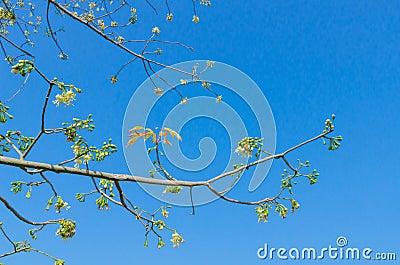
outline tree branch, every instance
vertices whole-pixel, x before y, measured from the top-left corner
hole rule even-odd
[[[28,224],[36,226],[40,226],[45,225],[58,223],[60,221],[58,220],[51,220],[43,222],[35,222],[28,219],[22,216],[16,209],[12,207],[9,203],[4,197],[0,196],[0,201],[4,204],[6,208],[12,212],[18,219]]]
[[[270,160],[282,158],[287,154],[307,144],[317,140],[332,132],[333,128],[299,144],[279,154],[272,155],[255,161],[219,175],[206,181],[194,181],[172,180],[167,180],[143,177],[124,174],[111,173],[70,167],[39,162],[21,160],[9,157],[0,156],[0,164],[19,167],[40,169],[57,173],[67,173],[69,174],[87,176],[97,178],[101,178],[116,181],[126,181],[169,186],[183,186],[188,187],[207,186],[221,179],[259,164]]]
[[[35,58],[32,54],[21,48],[13,42],[3,35],[1,33],[0,36],[2,38],[14,47],[25,54],[33,58]]]
[[[0,259],[6,257],[20,252],[27,251],[27,250],[32,248],[28,247],[25,247],[23,248],[22,248],[6,253],[0,255]]]
[[[157,65],[161,67],[166,68],[182,73],[192,76],[193,76],[193,74],[189,72],[167,65],[161,63],[147,58],[142,55],[137,53],[133,51],[109,37],[101,31],[92,25],[76,16],[61,4],[57,2],[54,0],[46,0],[51,3],[73,19],[85,25],[102,37],[106,40],[112,43],[128,53],[143,60]]]

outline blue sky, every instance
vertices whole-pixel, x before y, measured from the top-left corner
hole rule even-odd
[[[211,7],[198,7],[199,24],[192,23],[191,2],[170,4],[175,17],[172,24],[165,21],[163,5],[157,17],[144,2],[137,5],[139,20],[129,33],[133,36],[148,36],[153,26],[161,28],[161,38],[180,41],[196,48],[194,53],[175,46],[159,46],[165,51],[159,60],[171,64],[193,59],[209,59],[229,64],[243,71],[257,83],[268,100],[275,119],[277,136],[277,151],[282,151],[320,132],[327,117],[336,113],[336,132],[344,137],[343,145],[338,152],[329,152],[319,141],[297,151],[289,158],[307,160],[322,174],[314,187],[302,182],[295,190],[295,197],[301,205],[298,211],[283,219],[272,213],[268,223],[257,223],[257,217],[252,206],[233,205],[221,200],[196,208],[196,215],[190,215],[191,208],[173,207],[167,222],[182,234],[186,241],[178,250],[169,245],[159,251],[153,239],[148,248],[143,248],[144,230],[131,216],[114,206],[108,211],[98,211],[92,199],[82,205],[74,200],[75,193],[91,189],[90,181],[82,177],[48,174],[72,207],[66,216],[78,220],[78,233],[73,239],[63,242],[54,236],[55,230],[50,227],[41,233],[35,245],[58,257],[65,258],[69,264],[143,263],[148,264],[263,264],[310,263],[306,261],[259,260],[255,251],[266,243],[273,247],[310,247],[321,248],[336,244],[336,237],[346,236],[350,247],[369,247],[378,252],[395,252],[400,259],[398,221],[399,153],[396,142],[400,126],[397,117],[400,100],[398,96],[399,76],[400,4],[394,1],[330,1],[213,1]],[[42,71],[75,84],[84,90],[73,108],[50,107],[48,122],[50,128],[74,116],[84,117],[89,113],[93,113],[96,129],[90,139],[96,145],[111,137],[120,148],[119,152],[95,169],[123,173],[129,173],[122,150],[122,124],[126,108],[133,93],[147,77],[140,63],[133,64],[122,72],[116,84],[111,84],[108,79],[128,58],[123,52],[67,18],[63,23],[67,31],[60,36],[61,43],[69,57],[69,61],[59,61],[56,46],[48,39],[37,37],[34,51],[37,56],[36,62]],[[15,120],[1,127],[1,131],[18,128],[28,135],[35,135],[39,127],[38,118],[46,85],[34,76],[32,82],[11,104]],[[182,131],[182,150],[188,157],[198,157],[197,141],[203,137],[212,136],[222,152],[231,152],[225,147],[226,132],[217,124],[202,119]],[[10,194],[8,185],[0,187],[1,194],[11,199],[25,215],[39,220],[54,217],[51,213],[42,211],[47,200],[46,188],[37,188],[29,201],[18,195]],[[259,198],[275,192],[280,184],[280,175],[285,165],[275,162],[266,180],[255,193],[247,193],[248,179],[243,179],[231,194],[241,198]],[[31,153],[32,160],[57,162],[69,157],[70,151],[62,137],[56,136],[40,143],[42,147]],[[147,210],[164,204],[153,198],[135,184],[126,185],[134,202]],[[9,78],[9,68],[4,62],[0,67],[3,74],[1,85],[1,100],[8,98],[21,80],[16,77]],[[0,216],[17,240],[25,238],[27,228],[16,221],[4,208],[0,208]],[[5,260],[5,264],[21,264],[28,259],[33,264],[52,264],[46,258],[33,254],[20,254]],[[19,179],[28,179],[22,171],[2,166],[1,171],[4,183]],[[224,162],[224,154],[219,154],[207,173],[218,169],[218,165]],[[319,264],[337,264],[342,261],[325,259]],[[212,128],[212,134],[199,129],[202,125]],[[380,264],[394,264],[394,261],[374,261]],[[346,264],[360,264],[364,261],[346,261]],[[0,249],[6,246],[5,240],[0,238]],[[257,132],[250,124],[249,130]]]

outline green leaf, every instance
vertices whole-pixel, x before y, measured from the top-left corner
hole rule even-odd
[[[167,186],[163,192],[163,194],[170,193],[175,194],[179,194],[182,189],[182,187],[180,186]]]
[[[11,191],[15,194],[19,193],[18,192],[22,191],[22,185],[25,183],[21,181],[17,181],[15,182],[11,182],[12,188],[11,186]]]
[[[51,196],[47,203],[47,205],[45,209],[46,211],[49,210],[50,207],[53,203],[55,196]]]
[[[86,195],[85,194],[77,193],[75,197],[76,197],[76,199],[80,202],[85,202]]]
[[[54,265],[63,265],[66,263],[64,262],[66,261],[62,260],[57,259],[57,261],[56,259]]]

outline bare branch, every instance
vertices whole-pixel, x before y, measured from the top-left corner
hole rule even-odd
[[[20,248],[16,250],[6,253],[0,255],[0,258],[3,258],[17,253],[25,251],[31,248],[29,247],[22,247],[24,248]]]
[[[5,101],[5,103],[7,103],[11,101],[20,93],[27,83],[28,79],[29,81],[30,73],[28,73],[23,83],[19,88],[10,98]]]
[[[264,202],[270,202],[275,200],[279,197],[266,198],[259,201],[250,202],[237,200],[238,199],[232,199],[227,197],[223,195],[212,187],[211,185],[207,183],[206,185],[210,190],[211,191],[220,198],[221,198],[229,202],[235,203],[238,204],[253,205],[257,205]]]
[[[0,36],[2,38],[14,47],[25,54],[31,57],[32,58],[36,58],[33,55],[20,47],[3,35],[1,33]]]
[[[39,139],[45,131],[45,117],[46,111],[48,104],[49,98],[54,84],[51,82],[50,81],[49,86],[45,99],[44,104],[42,108],[41,119],[41,127],[40,131],[33,141],[27,149],[23,155],[23,158],[25,158],[29,153],[35,145]]]
[[[4,230],[4,227],[3,229],[2,224],[0,224],[0,229],[4,236],[7,240],[14,248],[15,251],[15,245],[14,243]]]
[[[57,191],[56,191],[54,186],[49,179],[45,176],[43,172],[38,173],[40,174],[43,180],[47,183],[48,183],[52,190],[55,196],[59,195],[58,194]]]
[[[15,145],[7,136],[4,136],[0,134],[0,137],[4,138],[11,146],[18,155],[19,155],[20,159],[23,159],[23,155],[19,149]]]
[[[193,47],[183,44],[179,42],[178,42],[163,40],[162,40],[153,39],[149,41],[151,42],[155,42],[168,44],[177,45],[190,50],[192,51],[196,50]],[[147,42],[150,40],[126,40],[125,43],[132,43],[143,42]]]
[[[64,53],[57,40],[54,35],[54,33],[52,29],[49,17],[50,3],[50,2],[47,3],[46,14],[46,19],[47,23],[50,33],[51,36],[54,42],[58,48],[61,53],[61,54],[65,54]]]
[[[128,53],[143,60],[157,65],[161,67],[166,68],[182,73],[192,76],[193,74],[189,72],[167,65],[161,63],[147,58],[142,55],[135,52],[134,52],[125,46],[121,44],[109,37],[101,31],[92,25],[90,23],[83,20],[73,14],[69,10],[59,3],[54,0],[48,0],[48,2],[52,2],[51,3],[73,19],[85,25],[102,37],[106,40],[112,43]]]
[[[45,225],[58,223],[60,221],[58,220],[51,220],[43,222],[35,222],[28,219],[22,216],[16,209],[12,207],[9,203],[4,197],[0,196],[0,201],[4,204],[6,208],[12,212],[18,219],[28,224],[36,226],[40,226]]]

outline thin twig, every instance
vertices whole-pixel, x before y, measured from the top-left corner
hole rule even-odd
[[[87,22],[81,19],[73,14],[66,8],[59,3],[54,0],[47,0],[57,7],[63,12],[69,16],[73,19],[88,27],[106,40],[112,43],[123,50],[132,55],[141,59],[160,66],[164,68],[167,68],[187,75],[192,76],[192,73],[167,65],[161,63],[150,59],[145,57],[142,55],[134,52],[128,48],[126,46],[122,45],[115,40],[109,37],[100,30],[95,27]]]
[[[36,226],[40,226],[45,225],[58,223],[61,220],[51,220],[43,222],[35,222],[28,219],[22,216],[16,209],[12,207],[9,203],[4,197],[0,196],[0,201],[4,204],[6,208],[12,212],[18,219],[28,224]]]
[[[14,243],[4,230],[2,226],[0,226],[0,229],[7,240],[14,248],[15,251],[16,249],[16,247]]]
[[[158,15],[157,9],[155,8],[149,0],[146,0],[146,3],[152,8],[156,15]]]
[[[29,249],[30,249],[32,248],[28,246],[28,247],[19,248],[19,249],[6,253],[0,255],[0,259],[14,254],[25,251]]]
[[[46,111],[48,104],[51,92],[52,92],[52,88],[54,84],[51,82],[50,81],[49,86],[48,91],[47,91],[44,103],[42,108],[41,119],[41,127],[40,131],[36,137],[34,139],[23,155],[23,158],[27,158],[26,157],[32,149],[44,132],[45,130],[45,117]]]
[[[28,56],[32,57],[30,58],[36,58],[33,55],[20,47],[3,35],[1,33],[0,36],[2,38],[14,47]]]
[[[9,138],[5,136],[1,135],[0,136],[3,138],[7,141],[18,155],[19,155],[20,159],[23,159],[23,154],[21,152]]]
[[[40,174],[43,180],[47,183],[48,183],[52,190],[55,196],[57,196],[58,195],[56,190],[55,189],[54,185],[53,185],[49,179],[45,176],[43,172],[38,173]]]
[[[153,39],[149,42],[155,42],[169,44],[173,45],[177,45],[190,50],[192,51],[196,50],[193,47],[183,44],[179,42],[169,41],[163,40]],[[135,43],[142,42],[146,42],[149,40],[126,40],[125,43]]]
[[[19,88],[9,99],[4,102],[7,103],[11,101],[20,93],[27,83],[28,80],[30,76],[30,73],[28,73],[23,83]]]
[[[55,37],[52,29],[51,26],[49,18],[50,2],[47,3],[46,14],[46,18],[47,24],[49,28],[50,34],[54,42],[58,48],[61,53],[61,54],[65,54],[64,53],[58,42]]]

